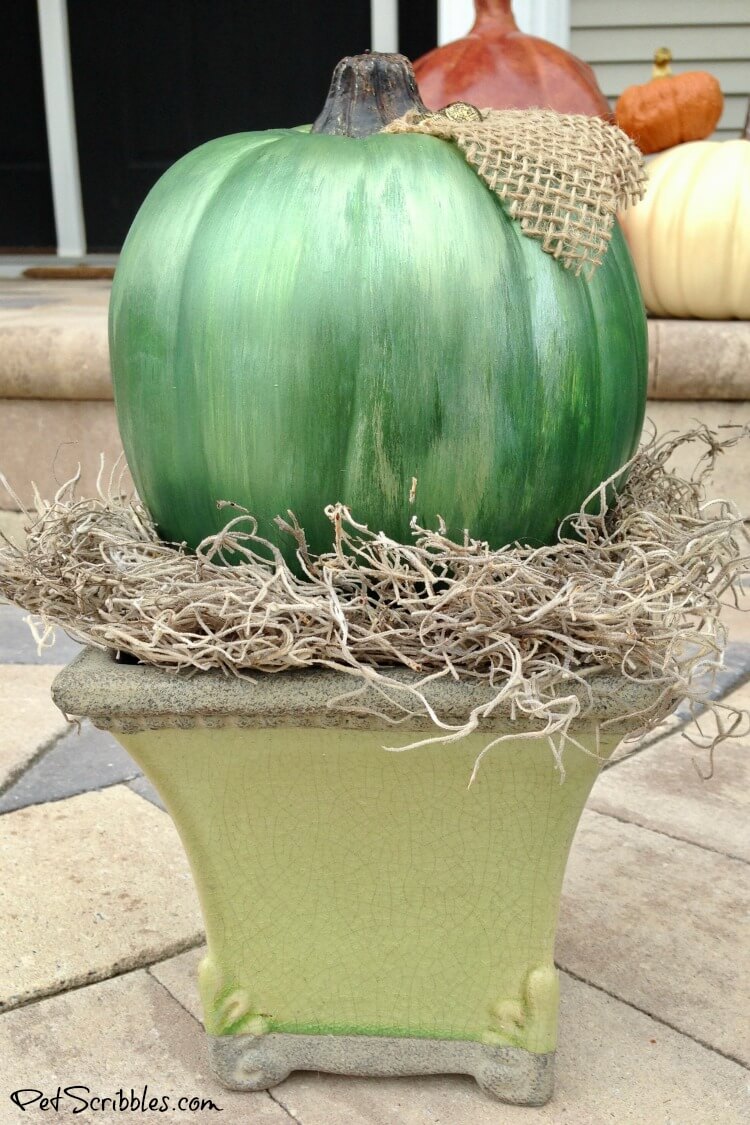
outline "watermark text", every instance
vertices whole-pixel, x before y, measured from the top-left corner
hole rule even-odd
[[[17,1089],[10,1094],[10,1101],[23,1113],[33,1110],[45,1112],[79,1114],[84,1112],[161,1113],[167,1113],[173,1111],[188,1112],[223,1111],[212,1099],[193,1095],[179,1095],[157,1094],[149,1090],[148,1084],[138,1090],[121,1088],[107,1096],[93,1093],[90,1087],[83,1085],[70,1085],[63,1088],[58,1086],[54,1094],[33,1088]]]

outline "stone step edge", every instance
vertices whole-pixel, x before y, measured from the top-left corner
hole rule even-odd
[[[113,397],[108,351],[106,309],[97,314],[92,308],[83,316],[62,318],[51,310],[48,317],[36,317],[0,325],[0,399],[108,400]],[[648,396],[654,400],[750,400],[750,321],[712,321],[653,319],[648,320],[649,350]]]
[[[649,371],[648,394],[651,399],[674,400],[731,400],[742,401],[750,399],[750,321],[711,321],[651,318],[648,322],[649,348]]]

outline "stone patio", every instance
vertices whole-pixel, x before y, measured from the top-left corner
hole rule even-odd
[[[15,1089],[33,1088],[53,1096],[58,1086],[83,1085],[99,1097],[148,1086],[150,1096],[210,1098],[217,1108],[166,1114],[166,1120],[263,1125],[483,1125],[518,1122],[581,1125],[733,1125],[750,1120],[750,944],[748,940],[750,737],[724,745],[717,753],[714,775],[704,781],[705,760],[682,735],[688,717],[684,709],[629,757],[612,762],[596,785],[574,844],[565,887],[557,950],[562,996],[556,1094],[541,1110],[506,1106],[488,1101],[469,1079],[458,1077],[382,1080],[296,1074],[269,1093],[231,1094],[212,1079],[204,1046],[195,979],[203,939],[197,901],[175,829],[133,761],[111,737],[83,722],[80,732],[67,725],[48,697],[51,679],[78,647],[64,636],[40,655],[20,611],[0,605],[0,915],[5,922],[0,984],[0,1124],[24,1119],[8,1098]],[[25,293],[0,284],[0,295],[17,298],[0,324],[0,399],[11,390],[29,418],[34,403],[93,404],[86,418],[111,417],[105,360],[79,323],[83,352],[92,358],[78,385],[85,398],[56,399],[54,358],[36,370],[52,398],[23,397],[28,384],[12,372],[4,346]],[[750,612],[727,611],[731,645],[716,693],[750,708]],[[749,421],[747,402],[651,402],[660,426],[684,427],[693,418],[710,422]],[[716,486],[750,512],[750,459],[746,450],[725,457]],[[80,318],[100,334],[107,289],[102,283],[63,283],[98,286],[90,296],[76,288]],[[165,1119],[165,1114],[92,1111],[72,1117],[73,1101],[54,1117],[96,1123]],[[663,333],[657,378],[667,386],[667,350],[676,346],[672,328]],[[23,521],[12,511],[0,512],[0,531],[21,536]],[[735,334],[724,348],[728,357],[744,346]],[[27,1107],[28,1120],[46,1116],[38,1106]],[[78,321],[53,303],[57,320]],[[75,395],[74,379],[64,375],[65,394]],[[56,429],[43,434],[47,459]],[[70,359],[59,371],[81,367]],[[736,371],[724,384],[738,387]]]
[[[55,1092],[59,1084],[83,1084],[102,1097],[148,1084],[154,1095],[210,1097],[228,1123],[301,1121],[302,1125],[351,1125],[358,1122],[461,1125],[523,1121],[601,1125],[605,1121],[684,1125],[747,1122],[750,1051],[750,947],[746,934],[750,895],[747,819],[750,739],[731,743],[718,753],[713,779],[701,780],[704,763],[674,722],[634,755],[609,767],[596,785],[576,838],[567,875],[557,949],[563,986],[555,1099],[541,1110],[491,1104],[465,1077],[364,1080],[298,1073],[269,1093],[242,1095],[223,1090],[209,1073],[194,978],[203,943],[199,910],[177,834],[139,770],[111,737],[84,723],[80,732],[67,727],[48,698],[51,678],[77,647],[65,638],[38,656],[21,612],[7,605],[0,608],[0,679],[6,720],[0,740],[0,914],[6,921],[5,954],[0,967],[0,1121],[21,1119],[6,1098],[18,1088]],[[750,707],[750,614],[732,613],[730,657],[717,689],[726,699]],[[206,1108],[179,1120],[215,1121],[217,1112]],[[121,1113],[104,1111],[81,1120],[122,1121]]]

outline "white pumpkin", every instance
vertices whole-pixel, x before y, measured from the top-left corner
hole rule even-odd
[[[655,315],[715,319],[750,318],[750,138],[720,142],[699,141],[677,145],[647,163],[648,189],[643,201],[620,217],[632,252],[647,309]]]

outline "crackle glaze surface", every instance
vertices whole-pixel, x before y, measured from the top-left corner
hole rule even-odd
[[[471,766],[487,738],[476,734],[455,745],[426,747],[399,754],[384,751],[384,741],[405,746],[408,733],[297,728],[153,730],[117,735],[157,787],[177,825],[192,866],[206,921],[209,951],[200,980],[207,1032],[213,1036],[258,1035],[274,1032],[468,1040],[544,1054],[555,1048],[558,998],[553,946],[563,872],[574,830],[601,763],[572,746],[566,752],[563,784],[546,741],[518,740],[499,746],[485,758],[474,786],[467,787]],[[619,738],[613,737],[598,748],[609,755]]]

